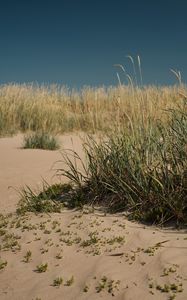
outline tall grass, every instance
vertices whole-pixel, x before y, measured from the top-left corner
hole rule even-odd
[[[101,144],[90,138],[89,138],[85,148],[87,159],[87,164],[82,162],[84,172],[80,172],[65,153],[63,159],[70,169],[59,169],[59,172],[69,178],[76,187],[79,195],[81,190],[82,203],[86,203],[104,205],[108,210],[113,212],[126,210],[131,218],[153,223],[162,224],[172,220],[178,224],[180,222],[187,225],[187,103],[185,103],[177,109],[169,109],[166,113],[169,118],[167,123],[162,123],[159,119],[156,123],[149,119],[146,124],[131,121],[131,126],[127,129],[126,127],[109,135]],[[75,157],[79,158],[75,152]]]
[[[165,120],[166,116],[163,112],[164,109],[176,107],[180,100],[179,93],[187,94],[187,87],[184,85],[169,87],[163,87],[149,86],[140,88],[132,84],[126,86],[122,84],[118,87],[104,87],[96,88],[86,87],[79,91],[69,89],[65,87],[57,86],[40,86],[29,84],[9,84],[0,86],[0,135],[4,135],[14,133],[18,131],[24,132],[28,130],[35,131],[40,131],[52,133],[60,133],[80,130],[89,132],[104,131],[108,131],[114,128],[126,127],[130,127],[130,121],[138,123],[144,121],[145,125],[151,119],[153,122],[159,118]]]

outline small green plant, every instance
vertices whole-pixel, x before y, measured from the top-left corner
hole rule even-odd
[[[175,266],[167,268],[164,268],[163,273],[161,276],[167,276],[171,273],[175,273],[177,271]]]
[[[109,280],[107,288],[108,288],[108,293],[112,294],[112,296],[114,296],[114,292],[115,290],[119,290],[120,280],[115,281],[113,280]]]
[[[74,276],[73,276],[68,280],[67,280],[65,284],[66,286],[70,286],[73,285],[74,281]]]
[[[36,266],[36,272],[41,273],[46,272],[48,267],[48,265],[46,262],[45,264],[41,264]]]
[[[89,239],[87,240],[82,241],[81,246],[83,247],[87,247],[98,243],[99,241],[98,233],[95,231],[94,232],[90,232],[89,235]]]
[[[149,283],[149,287],[150,289],[154,288],[154,283],[152,282]]]
[[[4,214],[0,214],[0,228],[6,228],[9,222],[8,219],[8,217],[3,215]]]
[[[183,284],[181,283],[171,283],[167,284],[164,284],[163,286],[159,284],[156,285],[156,289],[163,293],[167,293],[171,292],[174,293],[174,294],[183,292]]]
[[[97,294],[98,293],[99,293],[105,288],[107,284],[107,280],[108,280],[106,276],[103,276],[100,281],[96,287]]]
[[[63,257],[63,256],[60,252],[55,256],[56,258],[57,259],[62,259]]]
[[[166,284],[163,285],[165,286],[158,285],[157,284],[156,289],[164,293],[168,293],[170,290],[170,286]]]
[[[56,278],[55,278],[53,282],[53,286],[55,286],[60,287],[58,286],[62,285],[63,281],[63,278],[62,277],[58,277]]]
[[[123,245],[125,241],[125,237],[121,236],[116,236],[112,238],[107,240],[107,243],[110,245],[114,245],[112,244],[118,243],[122,245],[122,243]]]
[[[7,265],[7,261],[2,261],[0,258],[0,270],[4,269]]]
[[[8,234],[8,233],[4,235],[2,239],[2,249],[5,250],[12,250],[13,252],[21,249],[21,245],[18,243],[18,239],[20,239],[20,236],[16,235],[12,233]]]
[[[55,230],[56,229],[56,232],[60,232],[58,231],[57,230],[60,229],[56,227],[59,226],[60,226],[60,222],[56,220],[55,219],[52,223],[52,229]]]
[[[102,290],[106,289],[108,293],[112,295],[113,296],[115,296],[114,292],[116,291],[114,290],[119,290],[120,280],[110,280],[105,276],[103,276],[96,287],[97,294],[98,292],[99,294]]]
[[[39,213],[43,212],[47,213],[52,212],[61,212],[64,206],[64,202],[63,201],[67,194],[72,190],[72,186],[67,184],[55,184],[51,186],[45,181],[43,183],[43,190],[40,192],[36,192],[32,190],[28,185],[19,192],[21,199],[18,204],[17,213],[21,215],[24,215],[27,211],[32,212]]]
[[[27,251],[24,257],[24,262],[26,263],[30,262],[32,254],[33,253],[29,250],[30,251]]]
[[[87,286],[86,284],[83,289],[83,292],[86,293],[88,292],[89,288],[88,284]]]
[[[45,229],[44,232],[44,234],[51,234],[51,230]]]
[[[0,236],[1,236],[5,235],[7,231],[4,229],[0,229]]]
[[[37,132],[35,132],[27,134],[24,137],[24,143],[23,148],[37,149],[52,150],[56,150],[60,148],[59,142],[57,141],[56,137],[45,132],[41,131]]]

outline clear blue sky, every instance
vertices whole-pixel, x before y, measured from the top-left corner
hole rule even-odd
[[[129,1],[123,0],[86,0],[56,0],[50,1],[32,0],[7,0],[1,2],[0,17],[0,83],[20,82],[56,83],[78,88],[84,85],[98,86],[103,85],[113,85],[117,84],[116,70],[112,64],[123,64],[131,75],[132,67],[126,55],[136,56],[140,55],[142,66],[143,80],[145,84],[172,84],[176,81],[169,69],[173,68],[181,71],[184,83],[187,81],[187,0],[133,0]],[[122,82],[123,77],[121,73]]]

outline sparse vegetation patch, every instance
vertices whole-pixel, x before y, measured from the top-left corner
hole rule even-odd
[[[28,149],[26,148],[35,149],[52,150],[56,150],[60,148],[59,142],[58,141],[56,137],[50,134],[40,131],[42,132],[37,132],[29,133],[25,134],[23,148]]]

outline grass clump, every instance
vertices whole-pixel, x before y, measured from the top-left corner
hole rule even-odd
[[[2,250],[9,251],[7,250],[12,250],[14,252],[21,249],[21,245],[18,242],[18,241],[20,238],[21,237],[12,233],[7,233],[3,236],[1,246]]]
[[[52,150],[56,150],[60,148],[59,142],[58,141],[55,136],[52,135],[48,133],[41,131],[37,131],[35,132],[26,134],[24,137],[24,143],[23,148],[37,149]]]
[[[27,212],[42,213],[59,212],[63,209],[64,205],[68,205],[67,200],[68,200],[70,191],[72,191],[72,186],[69,184],[55,184],[51,186],[46,182],[43,182],[43,188],[41,192],[34,192],[28,185],[27,187],[22,189],[20,193],[21,199],[19,202],[17,210],[18,215],[19,214],[23,214]]]
[[[24,262],[27,263],[31,261],[32,253],[30,250],[28,250],[25,255],[24,258]]]
[[[106,138],[101,144],[90,138],[85,146],[87,158],[87,166],[82,162],[84,171],[82,174],[65,154],[63,158],[69,167],[69,170],[64,169],[58,170],[64,175],[70,179],[77,187],[77,191],[81,191],[81,199],[82,203],[98,204],[103,205],[111,212],[127,210],[129,217],[137,220],[160,224],[173,220],[177,225],[180,223],[187,224],[187,117],[186,102],[183,106],[175,110],[168,110],[169,118],[168,123],[164,125],[159,122],[150,122],[145,125],[143,121],[141,125],[131,123],[129,129],[117,131]]]
[[[36,272],[41,273],[46,272],[48,267],[48,265],[46,262],[45,264],[41,264],[36,266]]]
[[[0,258],[0,270],[4,269],[7,265],[7,261],[2,261]]]
[[[114,290],[119,290],[120,281],[119,280],[115,281],[114,280],[110,280],[105,276],[103,276],[96,287],[97,294],[98,293],[102,292],[101,291],[106,289],[108,293],[112,295],[113,296],[115,296],[114,292],[116,291]]]
[[[74,282],[74,276],[70,276],[72,277],[66,281],[65,285],[68,286],[72,286]]]
[[[89,291],[89,286],[87,285],[85,285],[83,289],[83,292],[86,293]]]
[[[53,282],[53,286],[60,287],[58,286],[62,285],[63,281],[63,278],[62,277],[59,277],[55,278]]]

